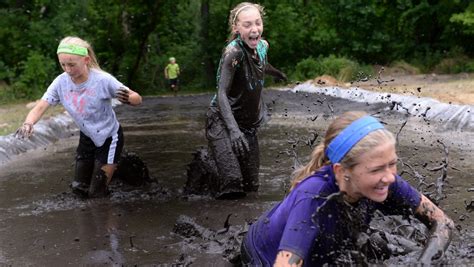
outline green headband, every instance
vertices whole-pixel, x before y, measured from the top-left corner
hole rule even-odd
[[[86,56],[88,55],[88,51],[87,48],[71,44],[61,44],[58,46],[57,53],[57,54],[61,53],[72,54],[82,56]]]

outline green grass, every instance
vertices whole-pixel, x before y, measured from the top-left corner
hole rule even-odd
[[[26,116],[30,110],[25,105],[29,102],[22,101],[24,102],[18,101],[11,104],[0,104],[0,136],[6,135],[15,132],[18,127],[22,125]],[[50,107],[46,113],[44,114],[43,118],[47,118],[61,113],[65,110],[60,105],[55,107]]]

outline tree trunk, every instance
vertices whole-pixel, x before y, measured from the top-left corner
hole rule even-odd
[[[151,16],[150,14],[151,19],[149,23],[141,36],[138,47],[138,52],[134,63],[128,75],[127,82],[128,85],[132,86],[134,80],[140,66],[141,61],[144,56],[146,52],[146,47],[150,34],[155,30],[157,22],[158,22],[160,2],[156,0],[155,4],[151,10]]]
[[[211,42],[209,39],[209,0],[201,0],[201,37],[202,39],[201,44],[201,48],[203,55],[203,59],[205,75],[205,84],[208,88],[214,84],[215,74],[215,70],[213,62],[210,54],[206,45]]]

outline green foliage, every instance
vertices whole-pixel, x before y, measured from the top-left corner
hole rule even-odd
[[[409,74],[413,75],[420,74],[420,69],[415,66],[412,65],[403,60],[399,60],[390,64],[391,73],[389,74]]]
[[[12,73],[8,66],[2,61],[0,59],[0,81],[9,81],[12,75]]]
[[[4,105],[3,104],[15,102],[16,100],[13,89],[12,90],[11,86],[7,86],[6,84],[0,84],[0,104]]]
[[[16,98],[22,98],[29,99],[38,98],[45,90],[48,86],[51,80],[51,77],[54,77],[56,66],[53,62],[38,52],[33,51],[29,53],[29,54],[27,59],[19,64],[20,73],[22,73],[19,79],[14,82],[13,87],[13,93]]]
[[[343,57],[337,57],[333,55],[326,57],[320,57],[317,59],[310,57],[301,61],[297,64],[294,73],[290,76],[296,80],[304,80],[311,79],[324,74],[332,76],[341,81],[345,81],[345,82],[354,80],[361,76],[372,75],[372,69],[367,66],[362,66],[356,62]]]
[[[311,57],[304,59],[297,64],[294,71],[291,76],[291,78],[300,81],[302,81],[313,78],[319,75],[320,73],[319,64],[317,60]]]
[[[163,71],[169,56],[176,57],[182,72],[180,79],[183,90],[196,90],[215,87],[215,75],[218,62],[229,33],[227,22],[229,11],[240,1],[194,0],[181,1],[159,0],[155,1],[145,0],[128,1],[114,0],[90,1],[84,0],[66,1],[39,0],[31,1],[4,0],[0,2],[0,83],[6,84],[10,90],[3,90],[2,95],[9,94],[13,97],[32,98],[40,96],[57,73],[55,49],[62,38],[69,35],[78,36],[92,43],[102,68],[141,94],[168,93]],[[434,71],[447,72],[472,71],[472,61],[474,54],[474,3],[464,0],[449,1],[413,0],[380,1],[348,0],[332,1],[283,0],[277,1],[261,0],[267,14],[264,21],[264,38],[270,42],[269,60],[276,68],[289,71],[291,78],[302,80],[326,73],[346,81],[358,76],[358,72],[371,73],[366,64],[388,65],[392,62],[407,62],[423,72]],[[458,50],[462,53],[451,53]]]
[[[473,70],[474,64],[474,60],[467,58],[469,57],[463,56],[459,56],[457,57],[451,57],[442,59],[439,63],[435,66],[433,71],[437,73],[451,73],[449,74],[464,72],[472,72]]]
[[[469,35],[474,35],[474,2],[471,2],[464,12],[456,14],[453,14],[450,19],[450,22],[452,22],[460,25],[463,29],[464,33],[468,34]]]

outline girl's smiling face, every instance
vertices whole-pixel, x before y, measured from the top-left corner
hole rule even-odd
[[[87,65],[90,59],[88,56],[84,57],[83,56],[61,53],[57,55],[59,62],[63,70],[70,76],[74,83],[81,83],[86,81],[88,76],[88,67]]]
[[[395,177],[397,170],[397,157],[395,145],[391,143],[387,143],[378,146],[374,149],[361,155],[358,162],[361,162],[353,167],[354,168],[344,170],[344,180],[345,186],[343,187],[350,200],[355,201],[359,200],[361,197],[365,197],[376,202],[382,202],[387,198],[389,186],[395,181]]]
[[[258,9],[254,7],[250,7],[240,11],[236,19],[236,23],[234,24],[233,29],[234,33],[238,33],[243,41],[252,49],[256,49],[257,45],[261,38],[263,31],[263,21],[260,13]]]

